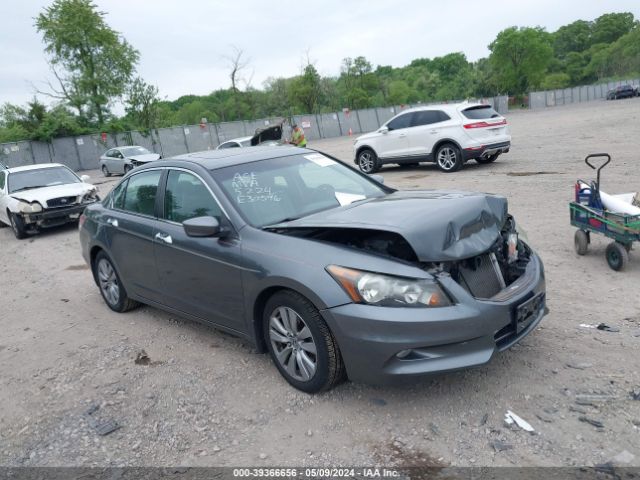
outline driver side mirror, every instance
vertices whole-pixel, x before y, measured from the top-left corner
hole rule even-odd
[[[217,218],[209,216],[204,216],[202,217],[197,217],[185,220],[182,224],[186,234],[190,237],[218,237],[222,234],[222,229]]]
[[[379,128],[378,132],[383,134],[387,134],[389,131],[390,130],[388,126],[383,126]]]
[[[90,176],[88,175],[83,175],[81,176],[80,177],[81,181],[85,183],[88,183],[89,179],[90,181]]]

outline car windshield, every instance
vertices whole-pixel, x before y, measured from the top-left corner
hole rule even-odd
[[[47,168],[20,171],[11,173],[8,178],[9,193],[13,193],[25,190],[52,186],[75,183],[80,183],[80,179],[71,171],[64,167],[51,167]]]
[[[212,170],[212,176],[221,186],[228,198],[251,225],[259,228],[300,218],[320,211],[347,205],[354,202],[386,195],[388,190],[374,181],[336,161],[318,153],[314,153],[270,159]]]
[[[145,148],[135,146],[137,147],[129,147],[121,148],[120,150],[123,155],[127,157],[131,156],[147,154],[151,153],[150,151]]]

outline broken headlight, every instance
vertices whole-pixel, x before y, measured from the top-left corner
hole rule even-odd
[[[354,302],[372,305],[398,307],[439,307],[451,305],[451,301],[437,283],[429,280],[399,277],[374,273],[332,265],[327,267],[327,271],[342,287]]]
[[[94,188],[82,196],[82,203],[91,203],[96,201],[100,199],[99,198],[97,194],[97,190],[98,189]]]
[[[37,202],[30,203],[23,201],[19,201],[18,206],[18,211],[21,213],[26,214],[39,213],[43,211],[42,206]]]

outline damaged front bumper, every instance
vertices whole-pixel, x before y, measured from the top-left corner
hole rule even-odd
[[[533,253],[520,282],[515,282],[494,298],[485,300],[475,298],[448,275],[438,280],[456,302],[451,307],[431,308],[404,308],[349,304],[323,310],[322,314],[337,339],[350,380],[374,384],[389,383],[398,380],[481,365],[488,362],[496,351],[505,350],[529,334],[538,324],[546,313],[544,268],[539,257]]]
[[[47,228],[61,225],[78,220],[80,216],[86,207],[95,202],[88,202],[86,203],[78,204],[67,207],[46,209],[41,212],[37,213],[22,214],[23,219],[27,227],[32,227],[36,226],[40,228]]]

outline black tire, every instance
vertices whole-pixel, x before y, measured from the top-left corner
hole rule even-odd
[[[576,230],[574,237],[574,247],[577,254],[582,256],[586,254],[588,250],[589,240],[588,235],[585,231],[581,230]]]
[[[475,161],[480,164],[486,164],[494,162],[498,157],[499,157],[500,153],[496,153],[494,154],[484,158],[483,157],[479,157],[475,158]]]
[[[117,272],[110,258],[101,250],[96,256],[93,263],[92,268],[93,273],[104,301],[111,310],[119,313],[123,313],[138,307],[139,303],[129,298]],[[117,289],[117,299],[114,299],[110,294],[106,293],[107,289],[105,284],[114,285]],[[102,262],[105,262],[113,273],[113,277],[104,278],[102,274],[107,272],[102,270]]]
[[[367,148],[362,150],[358,153],[357,162],[359,169],[364,173],[370,174],[375,173],[380,170],[381,166],[380,162],[376,154],[373,150]]]
[[[106,177],[110,177],[111,175],[111,174],[106,166],[107,165],[102,165],[101,169],[104,176]]]
[[[345,369],[337,343],[331,332],[316,307],[302,295],[290,290],[283,290],[274,294],[267,302],[263,314],[263,334],[272,359],[282,376],[296,389],[309,393],[316,393],[329,390],[345,378]],[[297,342],[302,336],[294,336],[285,337],[282,329],[278,329],[271,322],[273,317],[277,318],[283,307],[296,314],[296,325],[308,327],[311,335],[303,338],[310,338],[316,353],[310,353],[307,347],[301,347],[303,342]],[[300,367],[301,361],[295,361],[296,349],[307,358],[315,361],[315,370],[308,380],[294,377],[281,362],[293,364],[293,371],[303,371]],[[288,346],[275,338],[292,338]],[[290,346],[293,341],[297,346]],[[271,331],[275,334],[273,341]],[[277,359],[279,353],[282,360]],[[309,346],[309,341],[304,344]]]
[[[27,235],[25,224],[23,219],[18,215],[13,213],[9,213],[10,220],[12,229],[16,238],[20,240],[27,238],[28,234]]]
[[[606,251],[606,256],[607,262],[611,269],[618,271],[622,271],[626,266],[629,260],[627,251],[624,245],[614,241],[607,246]]]
[[[131,165],[129,164],[125,164],[127,165],[124,165],[124,173],[125,175],[135,168]]]
[[[435,159],[437,165],[441,171],[448,173],[456,172],[461,169],[464,163],[460,149],[454,143],[446,143],[440,146],[439,146],[436,152]]]

